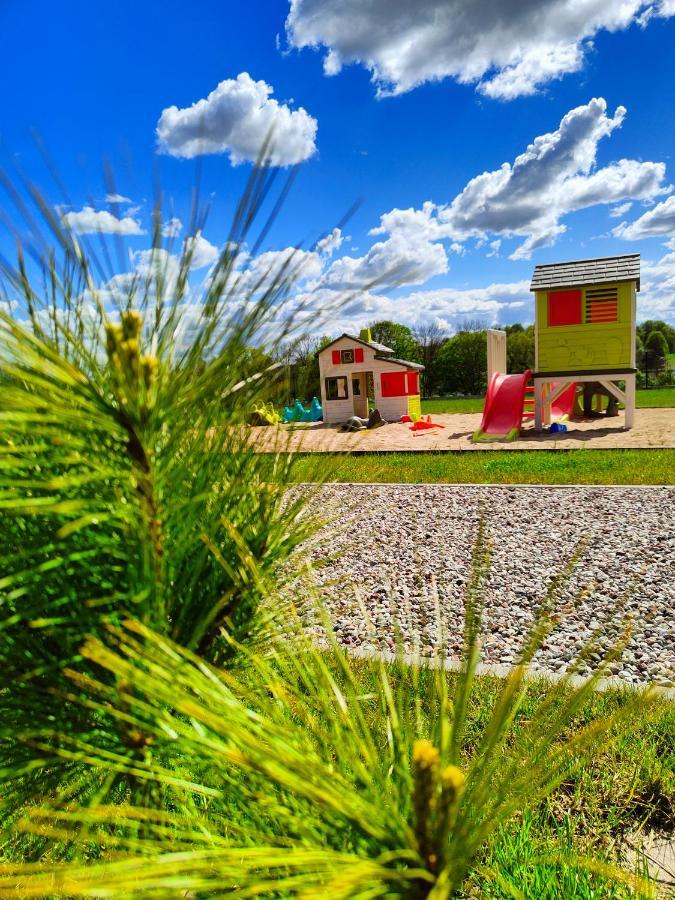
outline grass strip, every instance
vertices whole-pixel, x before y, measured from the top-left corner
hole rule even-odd
[[[623,450],[619,449],[599,450],[578,449],[561,452],[544,450],[533,452],[503,451],[472,451],[456,453],[394,453],[349,455],[336,453],[299,454],[294,465],[293,479],[298,482],[319,481],[369,483],[584,484],[675,485],[675,450]]]

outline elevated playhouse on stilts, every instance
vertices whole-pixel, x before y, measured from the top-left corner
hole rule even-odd
[[[506,375],[506,334],[492,330],[488,334],[488,388],[481,427],[473,436],[474,441],[511,440],[518,436],[523,421],[533,417],[535,430],[539,431],[573,412],[578,387],[584,392],[584,407],[587,412],[592,392],[607,395],[613,409],[619,401],[625,406],[625,428],[630,429],[634,424],[636,368],[636,296],[640,289],[640,254],[537,265],[530,288],[535,294],[535,371]]]

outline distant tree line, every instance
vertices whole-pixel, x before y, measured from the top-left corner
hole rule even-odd
[[[467,320],[451,335],[437,324],[425,323],[413,328],[389,319],[370,324],[372,339],[391,348],[395,357],[423,364],[422,392],[424,397],[454,394],[483,395],[487,384],[487,327],[484,322]],[[636,327],[636,355],[640,384],[674,384],[673,367],[675,348],[675,328],[660,320],[649,320]],[[308,399],[320,394],[318,352],[336,337],[327,335],[316,338],[307,338],[290,348],[285,348],[279,357],[287,372],[284,388],[285,401],[296,397]],[[507,333],[507,371],[516,373],[534,368],[534,325],[515,324],[503,326],[495,325]]]

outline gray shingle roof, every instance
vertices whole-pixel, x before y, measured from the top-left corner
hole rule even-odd
[[[640,253],[626,255],[539,265],[535,267],[530,287],[531,291],[613,282],[636,281],[638,292],[640,288]]]
[[[400,365],[410,369],[422,371],[426,368],[424,365],[417,363],[396,358],[389,355],[384,355],[376,354],[375,358],[378,359],[385,360],[386,362]]]
[[[344,335],[345,336],[351,339],[356,341],[367,345],[376,350],[377,353],[394,353],[393,349],[386,346],[380,343],[373,341],[366,341],[359,337],[349,334]]]

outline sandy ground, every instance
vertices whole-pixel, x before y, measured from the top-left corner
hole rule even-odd
[[[481,414],[436,414],[431,419],[444,427],[413,433],[408,425],[399,423],[389,424],[376,430],[353,433],[341,433],[338,427],[319,424],[299,424],[275,427],[255,427],[251,429],[253,439],[262,451],[280,445],[295,451],[317,452],[340,451],[421,451],[425,450],[448,451],[515,449],[519,450],[595,448],[675,448],[675,408],[636,409],[634,429],[625,430],[623,412],[614,418],[578,420],[567,423],[568,431],[564,433],[536,433],[531,424],[522,429],[519,441],[473,444],[469,438],[480,426]]]

